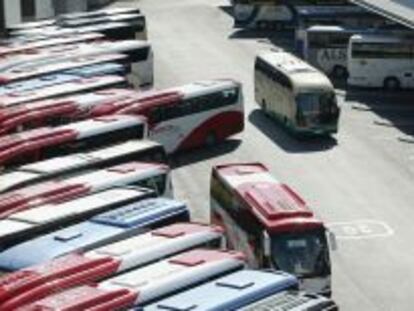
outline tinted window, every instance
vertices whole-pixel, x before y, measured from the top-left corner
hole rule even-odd
[[[414,46],[408,43],[400,42],[402,43],[354,43],[352,47],[352,56],[356,58],[413,58],[413,48]]]

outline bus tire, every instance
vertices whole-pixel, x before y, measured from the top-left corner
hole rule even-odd
[[[348,74],[347,70],[344,66],[336,65],[333,69],[333,71],[332,72],[334,77],[338,79],[343,79],[347,78]]]
[[[395,91],[400,89],[401,85],[400,86],[400,81],[395,77],[386,77],[388,78],[384,79],[383,86],[385,90],[390,91]]]
[[[205,140],[205,145],[209,147],[214,146],[217,142],[217,135],[213,132],[209,132],[206,137]]]

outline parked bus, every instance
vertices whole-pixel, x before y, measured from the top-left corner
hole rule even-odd
[[[347,67],[347,50],[350,37],[356,33],[363,32],[363,29],[347,28],[340,26],[312,26],[305,31],[303,39],[303,51],[300,53],[307,62],[321,70],[327,74],[339,78],[346,78],[348,74]]]
[[[83,285],[116,275],[134,268],[138,268],[191,249],[200,247],[213,248],[221,244],[223,237],[221,228],[193,223],[176,223],[164,227],[95,249],[85,253],[68,254],[68,255],[11,273],[0,278],[0,300],[9,304],[13,301],[23,304],[31,303],[48,295],[52,286],[60,290],[77,285]]]
[[[142,99],[132,104],[128,102],[110,103],[98,106],[89,113],[94,116],[116,113],[142,115],[147,118],[149,125],[149,138],[164,145],[168,154],[205,145],[211,146],[243,130],[244,126],[244,115],[242,87],[238,81],[223,79],[196,82],[182,86],[164,90],[159,92],[144,93]]]
[[[20,96],[24,97],[26,94],[30,94],[36,90],[41,91],[55,85],[78,81],[83,78],[93,78],[102,76],[115,75],[122,77],[126,75],[127,71],[127,67],[121,64],[112,62],[104,62],[102,63],[84,67],[65,70],[60,73],[56,73],[20,81],[16,81],[6,84],[0,85],[0,98],[6,98],[10,95],[16,97]],[[29,75],[31,74],[29,70]]]
[[[352,36],[356,34],[372,34],[395,35],[400,35],[404,33],[408,34],[408,31],[397,27],[393,27],[363,28],[357,28],[341,26],[323,25],[316,26],[313,26],[306,29],[300,44],[303,48],[302,50],[297,52],[308,62],[328,74],[340,78],[346,78],[348,74],[347,67],[347,53],[349,41]]]
[[[166,164],[141,162],[130,162],[126,163],[72,177],[65,179],[53,179],[45,182],[0,194],[0,220],[18,212],[46,204],[55,203],[72,200],[79,197],[119,186],[138,186],[154,190],[159,196],[173,197],[172,181],[169,168]]]
[[[119,75],[108,75],[88,77],[84,77],[78,74],[54,74],[51,82],[51,76],[32,79],[20,84],[19,89],[23,86],[28,88],[29,90],[24,91],[20,90],[7,92],[0,96],[0,110],[6,107],[14,106],[25,103],[71,95],[88,92],[92,92],[110,88],[124,87],[128,86],[127,80]],[[119,68],[119,64],[115,67]]]
[[[348,84],[352,86],[375,88],[382,88],[393,91],[403,88],[410,88],[414,87],[414,42],[412,36],[408,37],[393,35],[384,35],[362,34],[360,35],[355,35],[350,38],[348,50],[348,72],[349,70]]]
[[[117,89],[107,89],[65,97],[59,97],[55,99],[36,101],[4,108],[0,110],[0,134],[9,133],[44,126],[55,126],[86,119],[91,117],[90,111],[97,106],[108,104],[115,102],[121,102],[124,104],[131,104],[141,99],[146,97],[145,93],[140,92],[133,89],[121,88]]]
[[[31,65],[5,71],[0,73],[0,86],[6,86],[6,88],[0,87],[0,93],[14,91],[13,88],[16,82],[25,81],[36,78],[41,77],[41,78],[53,80],[53,74],[59,73],[66,74],[74,74],[78,73],[86,77],[88,76],[112,74],[118,74],[122,76],[125,76],[131,73],[127,60],[127,56],[122,54],[106,54],[87,57],[75,57],[58,63],[42,64],[29,64]],[[30,83],[22,83],[26,85]],[[8,88],[9,85],[12,89]]]
[[[168,159],[164,147],[158,143],[147,140],[130,140],[125,142],[111,145],[108,147],[87,152],[71,154],[42,161],[18,167],[12,170],[3,172],[0,179],[0,193],[3,193],[55,178],[66,178],[69,176],[107,167],[133,161],[154,162],[168,164]]]
[[[119,41],[97,41],[89,43],[84,43],[60,46],[55,46],[19,54],[6,56],[0,60],[0,72],[3,76],[18,71],[27,71],[36,66],[46,66],[55,65],[69,60],[93,57],[109,54],[123,54],[127,55],[127,62],[131,68],[131,72],[128,76],[129,81],[137,87],[150,86],[153,82],[153,54],[151,44],[145,41],[131,40],[123,40]]]
[[[66,291],[49,296],[28,306],[28,310],[48,310],[52,311],[63,310],[81,310],[87,308],[98,310],[123,310],[129,307],[135,307],[150,303],[177,292],[193,287],[202,283],[225,275],[243,268],[244,264],[244,257],[242,253],[217,250],[197,249],[180,254],[142,268],[125,273],[102,282],[95,286],[82,286],[73,288]]]
[[[165,198],[151,198],[132,203],[114,210],[102,213],[80,223],[37,237],[4,250],[0,254],[0,268],[4,271],[14,271],[43,263],[50,260],[72,253],[76,253],[83,251],[92,250],[105,245],[122,240],[149,230],[182,221],[182,222],[189,221],[189,209],[184,203]]]
[[[211,206],[211,222],[225,228],[226,237],[229,248],[243,251],[246,255],[249,266],[253,268],[272,268],[282,270],[297,276],[300,280],[301,289],[326,295],[331,295],[331,269],[330,258],[326,227],[322,221],[316,218],[313,212],[302,198],[288,186],[279,182],[271,176],[267,168],[259,163],[240,163],[215,166],[212,171],[210,200]]]
[[[81,222],[98,214],[117,209],[135,202],[157,196],[154,190],[136,187],[116,187],[66,202],[42,205],[31,209],[18,212],[5,219],[0,220],[0,251],[7,248],[34,238],[37,236],[46,234],[75,224]]]
[[[147,133],[146,122],[142,117],[126,115],[116,115],[97,118],[52,128],[47,127],[31,130],[17,134],[3,136],[0,142],[0,165],[7,168],[11,165],[30,163],[40,160],[69,154],[75,152],[80,152],[106,146],[118,142],[126,141],[132,139],[141,139],[146,137]]]
[[[308,6],[296,7],[298,15],[295,26],[295,47],[299,54],[303,51],[306,30],[310,27],[318,25],[335,26],[365,30],[375,28],[390,27],[396,24],[380,15],[374,13],[356,5],[341,6],[336,5],[332,6]],[[404,29],[401,26],[400,29]]]
[[[347,0],[293,0],[288,1],[278,0],[233,0],[233,7],[234,27],[239,28],[292,28],[296,23],[298,17],[297,6],[331,6],[335,5],[350,6]]]
[[[62,14],[58,16],[58,20],[70,20],[74,19],[93,18],[106,16],[110,16],[122,14],[140,14],[141,12],[140,8],[134,7],[116,7],[114,8],[108,8],[97,10],[85,12],[78,12],[72,13]]]
[[[286,291],[275,295],[256,302],[248,306],[242,308],[237,311],[241,311],[311,311],[339,311],[338,305],[332,300],[326,297],[320,295],[310,294],[305,292],[291,291]]]
[[[44,48],[61,45],[67,45],[104,39],[104,35],[97,33],[83,33],[85,34],[71,35],[63,35],[57,38],[41,37],[37,41],[19,40],[11,40],[8,42],[0,43],[0,56],[4,56],[17,54],[22,53],[27,53],[28,51],[32,51],[36,49]]]
[[[334,88],[330,80],[321,72],[293,55],[283,51],[271,51],[259,54],[256,58],[254,71],[255,97],[257,103],[265,113],[284,126],[293,133],[299,135],[325,135],[336,133],[338,129],[339,113],[339,109]]]
[[[242,307],[271,295],[290,289],[297,287],[298,283],[295,277],[286,273],[279,271],[266,271],[242,270],[223,277],[165,299],[156,302],[146,307],[142,308],[142,311],[179,310],[204,311],[229,311],[238,310]]]
[[[146,17],[141,14],[122,14],[124,15],[105,16],[92,18],[92,19],[85,18],[77,19],[64,19],[50,25],[44,25],[41,27],[16,30],[9,33],[9,35],[20,40],[34,40],[34,38],[49,37],[58,37],[62,35],[74,35],[92,32],[102,33],[106,38],[114,40],[123,40],[130,39],[147,40]]]

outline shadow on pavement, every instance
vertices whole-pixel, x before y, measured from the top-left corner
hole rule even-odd
[[[414,143],[414,91],[398,91],[394,93],[376,89],[370,89],[354,88],[348,87],[346,94],[345,99],[351,105],[353,109],[364,111],[371,111],[379,117],[373,121],[375,125],[385,127],[394,127],[401,131],[404,135],[411,136],[413,140],[404,141]]]
[[[296,138],[280,125],[276,122],[264,114],[259,108],[250,113],[249,117],[249,121],[255,126],[271,140],[287,152],[294,153],[303,153],[327,151],[338,145],[337,141],[334,137],[328,136],[316,137]]]
[[[207,148],[207,147],[186,151],[171,156],[170,160],[170,164],[171,168],[179,168],[183,166],[191,164],[209,159],[221,156],[228,153],[232,152],[239,147],[242,141],[241,139],[228,139],[222,142],[221,142],[214,146]]]
[[[233,16],[233,9],[231,5],[222,5],[217,7],[225,13],[231,16]]]

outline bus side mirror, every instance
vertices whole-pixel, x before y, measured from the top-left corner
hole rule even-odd
[[[331,231],[328,231],[328,238],[330,247],[332,251],[336,251],[338,247],[336,238],[335,234]]]
[[[270,257],[271,253],[271,245],[270,238],[267,232],[265,230],[263,233],[263,250],[265,257]]]

